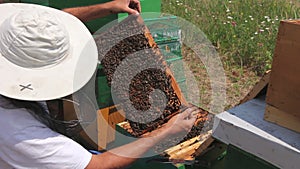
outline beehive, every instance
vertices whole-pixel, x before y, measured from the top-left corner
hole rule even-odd
[[[299,109],[300,97],[300,55],[300,20],[295,20],[293,21],[281,21],[278,34],[275,52],[273,60],[271,73],[269,85],[267,95],[266,101],[267,105],[265,115],[265,120],[276,123],[280,125],[296,131],[300,132],[300,113]]]

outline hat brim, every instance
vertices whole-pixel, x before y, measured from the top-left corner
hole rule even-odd
[[[23,68],[12,63],[0,54],[0,74],[1,78],[0,89],[0,94],[12,98],[23,100],[37,101],[57,99],[71,94],[77,91],[85,85],[92,77],[96,70],[98,57],[96,44],[91,34],[82,22],[75,17],[67,13],[53,8],[31,4],[20,4],[9,3],[0,5],[0,13],[4,14],[6,15],[0,15],[0,25],[9,17],[17,12],[34,8],[38,8],[47,11],[52,14],[57,16],[64,25],[69,34],[69,38],[71,48],[68,57],[58,64],[48,67],[33,69]]]

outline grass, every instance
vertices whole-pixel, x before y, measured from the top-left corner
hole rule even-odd
[[[197,26],[207,35],[209,40],[217,47],[219,53],[225,57],[226,61],[239,66],[245,66],[259,74],[263,73],[267,70],[271,68],[272,57],[274,49],[276,37],[280,20],[299,18],[300,10],[295,4],[295,3],[300,1],[274,0],[233,0],[229,1],[223,0],[163,0],[163,12],[170,13],[183,18],[191,22]]]
[[[181,17],[192,23],[202,30],[206,34],[208,38],[216,48],[220,56],[226,72],[227,80],[227,103],[226,108],[234,107],[249,91],[258,80],[261,75],[267,70],[271,69],[273,53],[275,47],[276,39],[280,21],[284,20],[300,18],[300,0],[294,0],[292,1],[284,0],[197,0],[162,0],[162,12],[172,14]],[[201,77],[196,78],[202,87],[199,89],[202,96],[200,105],[209,110],[210,94],[209,82]],[[189,49],[184,49],[183,53],[193,72],[203,75],[206,71],[203,65],[194,62],[195,57]]]

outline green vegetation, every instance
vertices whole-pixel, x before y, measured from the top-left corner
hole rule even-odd
[[[211,42],[217,47],[218,51],[225,63],[225,66],[239,66],[249,68],[260,75],[270,68],[280,20],[300,18],[300,8],[296,6],[298,1],[276,0],[192,0],[162,0],[163,12],[172,14],[183,18],[198,26],[208,37]]]
[[[227,88],[226,105],[227,109],[236,105],[251,89],[265,71],[271,69],[272,60],[280,21],[284,20],[300,18],[300,0],[209,0],[162,0],[162,12],[178,16],[194,24],[204,32],[212,43],[216,48],[223,63],[227,79],[226,84]],[[186,61],[196,77],[201,98],[199,105],[203,108],[208,109],[210,108],[211,95],[210,82],[205,76],[206,71],[204,66],[195,61],[196,58],[190,50],[183,47],[183,54]]]

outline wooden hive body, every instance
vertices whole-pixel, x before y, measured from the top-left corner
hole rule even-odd
[[[265,115],[265,120],[276,123],[280,125],[296,131],[300,132],[300,113],[299,109],[300,99],[300,36],[300,20],[295,21],[282,21],[280,24],[277,40],[275,52],[272,65],[272,69],[270,79],[267,95],[266,101],[267,105]]]

